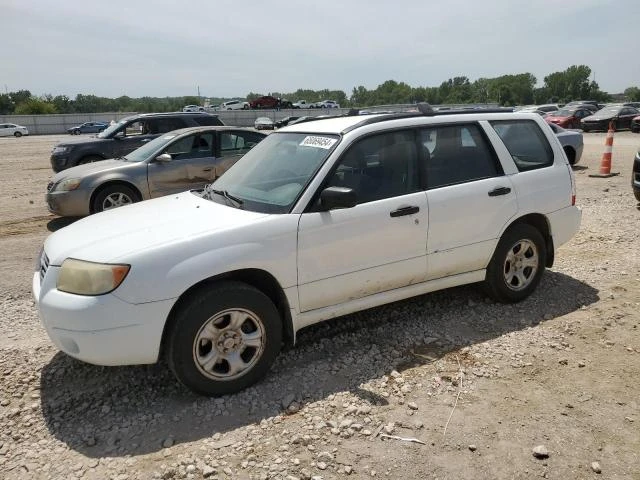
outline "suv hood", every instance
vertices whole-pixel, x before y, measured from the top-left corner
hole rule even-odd
[[[202,234],[242,227],[268,215],[234,208],[206,200],[191,192],[185,192],[177,195],[171,195],[107,211],[84,218],[50,235],[45,242],[44,248],[51,265],[60,265],[67,257],[96,262],[116,262],[128,255],[180,240],[188,241]]]
[[[87,137],[75,138],[61,141],[55,145],[58,146],[73,146],[81,144],[94,144],[100,142],[104,142],[106,141],[111,142],[114,140],[107,138],[100,138],[94,135]]]
[[[99,172],[103,172],[124,167],[128,165],[137,165],[139,162],[129,162],[113,159],[99,161],[80,165],[66,169],[56,174],[52,178],[52,183],[56,183],[67,178],[83,178],[93,173]]]

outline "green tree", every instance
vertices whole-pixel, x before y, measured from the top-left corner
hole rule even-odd
[[[33,97],[17,105],[15,109],[15,114],[22,115],[49,114],[57,113],[54,105],[40,98]]]
[[[636,87],[630,87],[626,89],[625,88],[624,93],[626,98],[630,101],[640,101],[640,88]]]

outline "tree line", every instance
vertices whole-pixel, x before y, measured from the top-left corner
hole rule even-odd
[[[530,73],[504,75],[493,78],[479,78],[472,82],[467,76],[452,77],[435,87],[413,87],[404,82],[388,80],[371,90],[363,86],[354,87],[349,97],[345,91],[325,89],[321,90],[299,89],[294,92],[268,92],[268,94],[294,102],[303,99],[310,103],[329,99],[337,101],[342,107],[356,107],[391,104],[402,104],[424,102],[436,104],[493,103],[506,106],[552,103],[564,103],[574,100],[594,100],[604,102],[611,100],[611,96],[600,89],[597,83],[591,79],[591,68],[585,65],[573,65],[562,71],[551,73],[544,77],[542,86],[537,88],[537,78]],[[34,96],[28,89],[0,94],[0,114],[96,113],[101,112],[161,112],[181,110],[184,105],[193,104],[202,105],[202,99],[196,96],[162,97],[149,97],[133,98],[126,96],[110,98],[93,95],[79,94],[73,99],[65,95],[50,95]],[[640,88],[634,86],[626,89],[624,93],[628,101],[640,101]],[[230,98],[213,97],[209,100],[213,106]],[[246,98],[249,102],[263,94],[251,91]]]

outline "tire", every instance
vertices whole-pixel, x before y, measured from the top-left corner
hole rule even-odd
[[[513,303],[521,301],[528,297],[536,288],[544,272],[546,261],[546,244],[540,232],[532,226],[521,222],[510,227],[503,235],[499,241],[493,256],[488,266],[484,286],[488,294],[497,301],[504,303]],[[524,266],[519,262],[525,262]]]
[[[81,158],[77,165],[81,165],[103,160],[103,158],[99,156],[95,155],[91,155]]]
[[[575,162],[575,155],[576,153],[574,149],[570,147],[563,147],[564,150],[570,165],[574,166]]]
[[[20,138],[22,135],[22,133],[18,131],[16,131],[15,133],[14,131],[14,135],[16,138]]]
[[[92,213],[97,213],[141,201],[139,195],[130,186],[119,184],[111,184],[98,191],[94,198],[91,206]]]
[[[209,396],[218,396],[237,392],[257,382],[265,376],[280,350],[282,341],[282,323],[277,308],[265,294],[251,286],[240,282],[229,281],[196,290],[178,310],[167,333],[166,353],[169,366],[179,381],[194,392]],[[253,345],[244,345],[245,340],[250,340]]]

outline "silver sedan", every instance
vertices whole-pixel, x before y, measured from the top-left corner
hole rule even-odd
[[[128,154],[124,157],[81,165],[63,171],[55,175],[47,186],[46,201],[49,211],[61,216],[84,216],[143,200],[188,190],[201,188],[218,178],[243,155],[264,138],[265,134],[248,129],[229,127],[193,127],[170,132],[157,138]]]
[[[584,147],[582,131],[572,130],[568,130],[551,123],[549,124],[559,140],[566,154],[570,164],[574,165],[578,163],[581,157]]]

